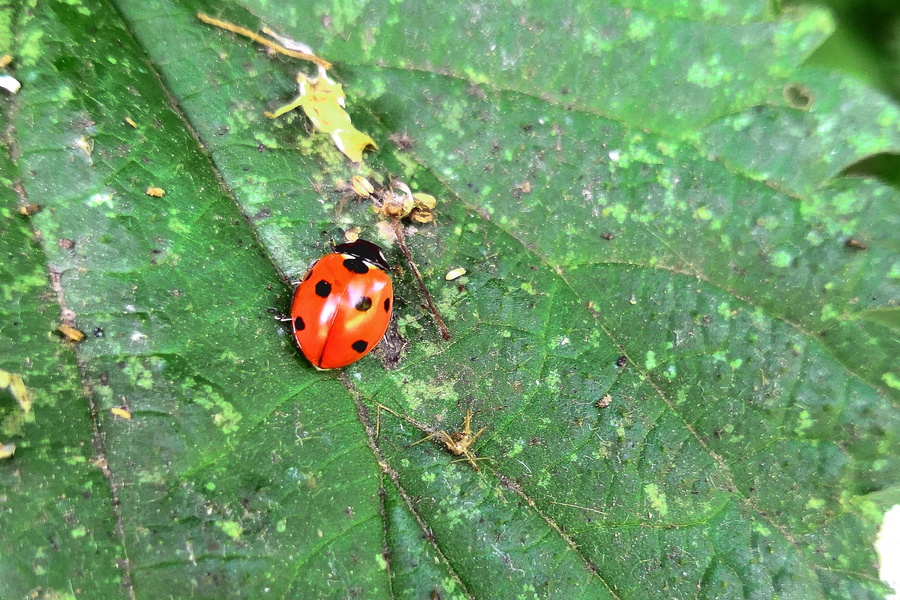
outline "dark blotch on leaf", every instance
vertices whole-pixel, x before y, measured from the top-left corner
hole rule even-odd
[[[844,245],[847,248],[853,250],[865,250],[869,247],[862,241],[856,238],[851,237],[845,240]]]
[[[783,89],[783,97],[790,106],[796,109],[803,110],[809,110],[813,103],[814,99],[811,90],[802,84],[794,82],[786,85]]]
[[[616,362],[616,366],[620,368],[626,366],[627,362],[627,356],[623,355],[618,358]]]
[[[320,280],[316,285],[315,290],[317,295],[323,298],[327,298],[331,291],[332,287],[330,283],[324,280]]]

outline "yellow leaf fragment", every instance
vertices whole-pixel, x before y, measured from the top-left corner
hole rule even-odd
[[[266,112],[265,115],[270,118],[275,118],[297,108],[302,108],[316,129],[330,135],[338,149],[354,162],[361,163],[363,151],[370,146],[377,149],[377,145],[371,137],[355,128],[349,115],[344,108],[345,104],[345,96],[341,84],[329,78],[325,70],[320,67],[318,76],[312,79],[303,73],[298,73],[297,78],[299,96],[290,103],[279,108],[272,113]]]
[[[338,149],[354,162],[359,163],[363,161],[363,151],[370,146],[377,149],[377,146],[370,136],[357,130],[351,126],[350,130],[338,129],[331,134],[332,139]]]
[[[359,131],[352,125],[350,117],[344,109],[345,100],[341,85],[327,77],[327,69],[332,66],[329,62],[312,54],[305,45],[277,36],[267,28],[263,29],[264,33],[279,41],[274,41],[238,25],[201,13],[197,13],[197,18],[206,23],[248,38],[278,53],[312,62],[318,66],[319,76],[313,79],[300,72],[297,76],[300,94],[295,100],[271,113],[264,113],[268,118],[275,118],[298,107],[302,108],[316,129],[330,135],[338,149],[354,162],[362,162],[363,151],[370,146],[377,149],[375,142],[366,134]]]
[[[151,186],[146,189],[145,193],[147,196],[159,198],[165,196],[165,189],[158,187],[153,187]]]

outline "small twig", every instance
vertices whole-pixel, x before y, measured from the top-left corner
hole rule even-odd
[[[392,221],[395,233],[402,251],[416,278],[421,292],[434,316],[441,333],[443,340],[450,340],[450,334],[439,313],[425,285],[422,277],[406,245],[401,223],[399,219],[395,218]]]
[[[217,18],[211,17],[203,13],[197,13],[197,18],[206,23],[248,38],[273,50],[284,55],[308,61],[313,63],[325,69],[331,68],[331,63],[312,54],[298,51],[290,49],[278,43],[263,37],[245,28]]]

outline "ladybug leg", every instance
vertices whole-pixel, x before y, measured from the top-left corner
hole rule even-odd
[[[266,312],[270,313],[275,320],[281,322],[289,322],[292,320],[291,317],[284,314],[278,309],[274,308],[268,308]]]

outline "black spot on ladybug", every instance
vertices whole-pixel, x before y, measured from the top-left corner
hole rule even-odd
[[[300,316],[297,316],[294,320],[294,326],[295,330],[300,331],[304,330],[305,328],[305,324],[303,320]]]
[[[346,258],[343,264],[349,271],[360,274],[364,274],[368,272],[369,268],[363,260],[358,258]]]
[[[391,299],[390,298],[386,298],[384,302],[384,310],[385,312],[389,312],[390,310],[390,303]]]
[[[350,346],[358,353],[362,353],[368,348],[368,343],[363,340],[359,340],[355,342]]]
[[[316,285],[315,290],[317,295],[323,298],[327,298],[331,291],[332,287],[330,283],[324,280],[320,280]]]
[[[363,296],[355,305],[356,310],[361,311],[365,311],[369,310],[372,306],[372,299],[369,297]]]

